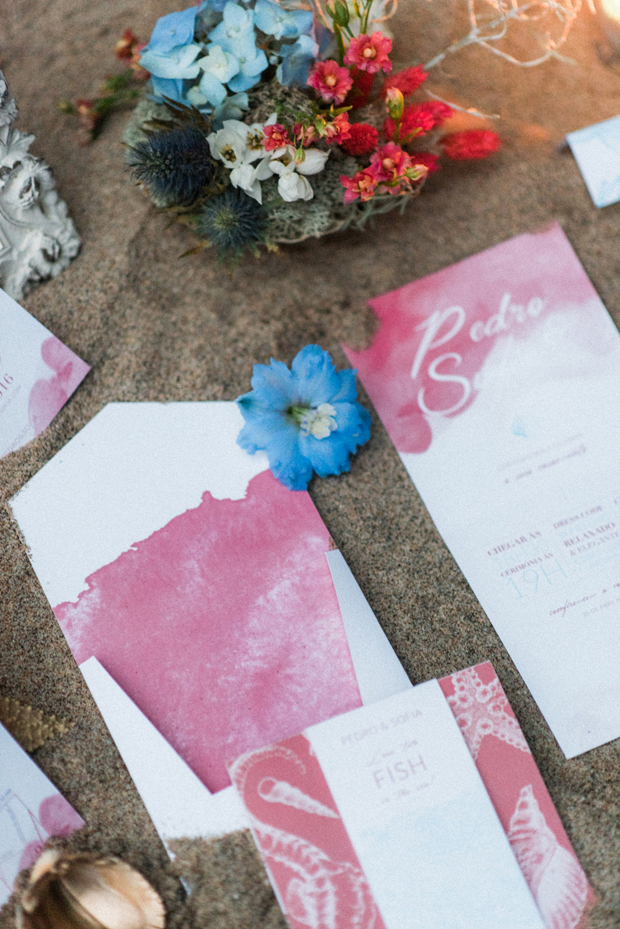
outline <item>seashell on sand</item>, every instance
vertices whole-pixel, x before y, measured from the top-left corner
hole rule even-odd
[[[165,912],[161,899],[152,886],[133,868],[117,858],[92,854],[62,854],[59,850],[51,849],[43,852],[33,867],[28,883],[18,904],[17,913],[17,929],[165,929]]]

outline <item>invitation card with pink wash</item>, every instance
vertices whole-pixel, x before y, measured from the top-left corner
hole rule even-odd
[[[67,836],[85,824],[81,818],[0,723],[0,907],[7,902],[12,892],[15,879],[22,869],[30,867],[40,854],[47,839],[51,836]]]
[[[360,705],[363,700],[327,555],[334,545],[308,494],[288,491],[273,477],[262,454],[250,456],[235,444],[243,420],[235,403],[109,404],[18,493],[11,505],[30,551],[31,561],[79,665],[94,655],[210,791],[216,792],[230,784],[225,762],[248,750]]]
[[[24,309],[0,289],[0,457],[20,448],[46,428],[90,370],[89,366],[70,350]]]
[[[371,348],[361,352],[346,350],[440,532],[503,641],[567,757],[572,757],[620,736],[620,639],[617,634],[620,610],[620,336],[560,227],[556,225],[544,232],[523,235],[370,302],[380,323]]]
[[[587,929],[589,908],[595,899],[492,665],[488,662],[442,678],[439,683],[534,899],[546,929]],[[160,836],[169,849],[171,838],[187,836],[214,837],[251,826],[249,817],[233,786],[211,794],[93,656],[81,666],[83,674]],[[399,688],[390,664],[395,657],[386,638],[372,638],[372,622],[379,628],[368,606],[366,614],[358,602],[355,617],[374,659],[374,696],[412,690],[409,682]],[[340,601],[344,604],[354,601],[347,594],[347,584],[363,598],[350,573],[333,573]],[[357,662],[356,667],[363,691],[371,679],[370,669]],[[290,875],[285,867],[280,885],[280,898],[286,898],[287,877],[299,877],[297,864]],[[318,830],[311,843],[321,850],[324,820],[315,820]],[[270,791],[268,801],[284,803],[282,784]],[[287,781],[297,802],[304,784]],[[403,778],[403,771],[394,765],[394,778]],[[297,848],[303,857],[304,848],[302,843]]]
[[[248,811],[252,831],[291,929],[351,929],[456,929],[543,929],[544,923],[438,682],[432,680],[403,693],[310,727],[302,734],[243,755],[230,766],[231,777]]]

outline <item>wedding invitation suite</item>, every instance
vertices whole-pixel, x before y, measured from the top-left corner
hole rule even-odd
[[[70,350],[24,309],[0,289],[0,457],[21,447],[44,430],[56,415],[90,370],[89,366]]]
[[[620,336],[559,225],[541,233],[523,235],[372,301],[380,324],[372,346],[364,352],[346,350],[437,526],[512,657],[567,757],[572,757],[620,736],[620,638],[617,631],[620,611]]]
[[[587,929],[587,913],[595,898],[574,852],[528,746],[492,665],[488,662],[441,679],[439,683],[540,912],[546,929]],[[171,839],[183,837],[216,837],[250,826],[249,818],[233,786],[212,795],[115,682],[94,656],[80,667],[129,772],[166,847],[171,850]],[[396,681],[389,668],[394,655],[387,640],[372,639],[371,625],[361,608],[357,614],[359,622],[358,645],[364,639],[375,660],[374,694],[391,692]],[[335,582],[340,604],[348,601],[347,585],[354,592],[356,585],[349,571],[349,581],[343,571]],[[361,691],[368,691],[370,675],[359,662],[355,664]]]
[[[85,824],[81,818],[0,723],[0,907],[7,902],[12,892],[15,879],[21,870],[30,867],[39,856],[47,839],[51,836],[67,836]]]
[[[243,419],[234,403],[109,404],[32,479],[11,502],[28,547],[32,563],[78,663],[94,656],[208,788],[214,793],[230,784],[225,763],[249,748],[262,745],[362,704],[362,695],[333,578],[342,567],[342,559],[327,560],[334,543],[307,493],[287,491],[269,472],[264,454],[250,456],[235,443]],[[390,674],[395,682],[389,694],[408,684],[406,675],[390,649]]]
[[[568,134],[566,138],[574,156],[595,206],[603,207],[620,201],[620,115]]]
[[[358,926],[364,929],[445,929],[459,926],[463,929],[541,929],[545,926],[438,682],[432,681],[378,703],[337,717],[262,750],[246,753],[230,766],[231,777],[249,813],[252,831],[291,929]]]

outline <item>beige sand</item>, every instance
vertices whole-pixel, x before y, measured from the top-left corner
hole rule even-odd
[[[128,25],[146,38],[157,16],[175,8],[173,0],[105,0],[4,0],[0,14],[0,63],[20,104],[22,127],[37,134],[34,150],[50,163],[85,243],[81,256],[60,278],[41,287],[24,301],[31,312],[94,367],[84,384],[42,437],[0,463],[0,493],[5,501],[110,400],[229,400],[248,389],[252,363],[273,356],[288,360],[306,343],[317,340],[343,364],[340,339],[361,346],[373,330],[366,300],[515,235],[559,219],[613,317],[620,322],[620,204],[598,212],[592,205],[572,157],[553,147],[568,131],[620,113],[620,72],[600,64],[595,50],[596,24],[585,10],[567,48],[577,65],[552,63],[529,71],[514,69],[487,54],[468,53],[433,77],[434,88],[504,117],[499,127],[509,141],[501,155],[481,165],[454,166],[433,177],[405,217],[393,214],[378,221],[373,234],[346,235],[289,249],[238,269],[231,280],[210,253],[177,259],[194,242],[186,229],[170,228],[132,185],[122,165],[121,135],[126,116],[119,113],[92,148],[78,148],[72,124],[55,109],[60,98],[92,95],[105,71],[114,69],[109,48]],[[413,681],[422,681],[489,658],[494,662],[581,861],[604,902],[597,924],[607,929],[620,925],[620,794],[618,742],[566,762],[511,661],[435,529],[376,416],[373,437],[346,476],[313,483],[311,495]],[[82,843],[128,858],[161,888],[173,913],[180,914],[182,895],[159,840],[80,675],[31,568],[6,507],[0,507],[0,691],[75,723],[74,729],[35,752],[37,762],[90,824]],[[401,0],[398,60],[426,60],[456,28],[452,0]]]

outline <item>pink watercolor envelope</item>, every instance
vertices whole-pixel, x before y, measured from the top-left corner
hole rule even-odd
[[[212,793],[229,785],[226,761],[248,749],[290,735],[314,723],[361,705],[363,701],[334,580],[333,543],[307,492],[290,492],[271,475],[264,454],[250,456],[235,443],[243,421],[235,403],[109,404],[21,490],[11,503],[30,551],[31,560],[75,658],[80,666],[94,656]],[[399,675],[408,680],[392,653]]]
[[[64,405],[90,370],[89,366],[76,355],[7,294],[0,290],[0,457],[18,449],[44,430]]]
[[[265,749],[246,753],[230,767],[232,778],[248,812],[253,833],[291,928],[308,927],[399,929],[421,925],[430,927],[475,926],[544,926],[548,929],[584,929],[594,896],[567,837],[517,721],[489,661],[313,727],[306,732]],[[531,896],[539,911],[532,913]]]
[[[40,854],[47,839],[52,836],[67,836],[85,824],[81,818],[2,725],[0,725],[0,908],[9,899],[15,879],[20,871],[31,866]]]

